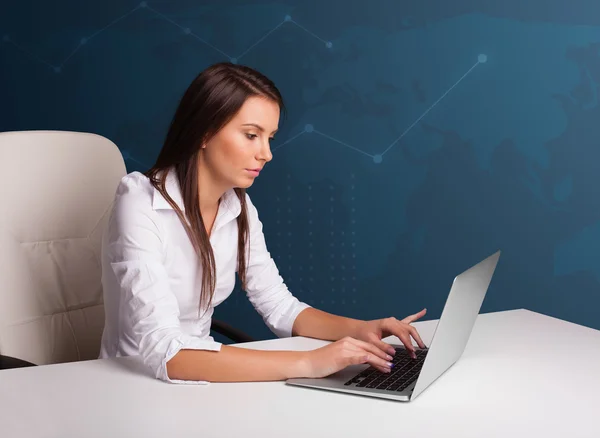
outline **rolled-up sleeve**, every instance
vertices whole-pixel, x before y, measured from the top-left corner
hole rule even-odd
[[[251,303],[271,331],[279,337],[292,337],[292,328],[297,316],[305,309],[311,307],[297,298],[289,291],[280,274],[276,265],[267,248],[264,236],[262,223],[259,219],[258,212],[246,193],[246,202],[248,210],[249,228],[249,244],[246,277],[246,293]]]
[[[169,279],[163,258],[163,244],[156,214],[148,200],[126,195],[131,188],[124,186],[119,186],[107,232],[107,259],[111,268],[125,314],[131,320],[132,336],[138,347],[144,362],[152,371],[156,378],[172,383],[208,384],[208,381],[186,381],[170,379],[167,373],[167,362],[182,349],[190,349],[220,351],[222,343],[206,340],[183,333],[180,327],[180,313],[178,301],[170,288]]]

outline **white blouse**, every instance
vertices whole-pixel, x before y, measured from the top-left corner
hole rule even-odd
[[[169,379],[165,365],[180,349],[193,349],[219,351],[222,344],[214,340],[210,333],[211,318],[217,305],[223,302],[233,291],[237,269],[238,224],[236,219],[242,208],[234,189],[227,191],[222,197],[210,237],[216,264],[216,287],[212,305],[207,311],[200,309],[200,295],[202,280],[202,266],[179,218],[167,201],[151,184],[148,178],[139,171],[124,176],[117,189],[113,208],[102,244],[102,278],[105,312],[105,325],[102,340],[100,358],[135,355],[141,355],[145,363],[157,378],[173,383],[207,384],[207,381],[185,381]],[[247,296],[270,330],[279,337],[290,337],[294,321],[299,313],[310,306],[294,297],[287,288],[267,248],[257,210],[246,193],[249,225],[249,258],[247,262]],[[184,211],[182,196],[174,169],[167,174],[166,190],[178,206]]]

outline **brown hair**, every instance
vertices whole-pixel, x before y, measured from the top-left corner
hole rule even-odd
[[[216,281],[216,272],[214,256],[210,242],[200,210],[198,188],[198,157],[201,146],[219,132],[237,113],[248,97],[261,96],[272,100],[279,104],[281,111],[285,110],[281,95],[273,82],[257,71],[246,66],[224,62],[212,65],[200,73],[192,82],[183,95],[172,120],[162,148],[153,167],[144,173],[152,184],[164,197],[173,208],[181,221],[201,261],[203,274],[200,306],[209,307],[212,302]],[[249,234],[249,229],[245,193],[245,189],[234,188],[241,203],[241,212],[237,219],[238,227],[238,274],[244,290],[246,286],[246,268],[247,264],[246,245]],[[170,167],[175,169],[184,204],[185,215],[168,194],[165,187],[167,172]]]

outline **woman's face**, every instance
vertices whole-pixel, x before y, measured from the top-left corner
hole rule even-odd
[[[278,128],[280,109],[278,103],[263,97],[252,96],[246,100],[236,115],[212,138],[205,145],[203,158],[209,170],[221,186],[247,188],[251,186],[261,170],[272,158],[270,147],[270,142]]]

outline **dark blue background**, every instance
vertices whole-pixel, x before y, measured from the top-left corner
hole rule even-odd
[[[129,171],[145,171],[158,155],[168,124],[183,91],[202,69],[218,61],[231,60],[257,68],[276,82],[290,111],[273,143],[274,159],[249,192],[259,209],[269,247],[290,290],[302,300],[329,312],[364,319],[406,315],[428,307],[427,319],[438,318],[454,275],[501,248],[503,254],[482,311],[487,312],[522,307],[600,329],[600,264],[596,253],[600,243],[600,112],[597,99],[600,79],[600,5],[595,1],[546,0],[490,2],[466,0],[404,1],[295,1],[264,3],[247,1],[205,2],[186,0],[148,2],[145,7],[131,1],[3,2],[0,17],[0,130],[54,129],[96,132],[114,141],[124,153]],[[240,290],[216,310],[216,315],[260,338],[273,337]]]

